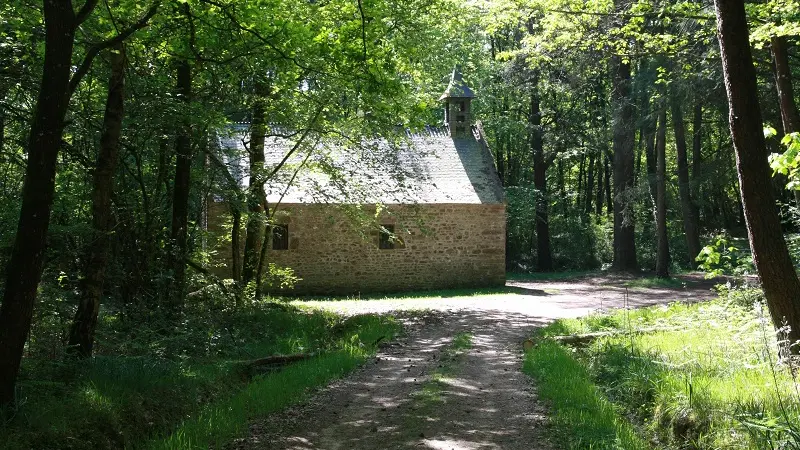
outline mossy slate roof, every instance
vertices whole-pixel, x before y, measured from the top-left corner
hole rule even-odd
[[[497,204],[505,201],[502,187],[490,151],[476,126],[472,128],[473,133],[465,137],[453,138],[446,127],[428,127],[418,132],[408,132],[393,144],[385,139],[364,140],[359,143],[322,139],[306,138],[307,145],[299,147],[272,179],[265,184],[269,204],[281,203],[416,204]],[[299,134],[289,137],[267,136],[265,144],[266,173],[270,172],[294,146]],[[236,150],[228,153],[232,155],[246,155],[245,148],[249,148],[249,124],[235,124],[228,135],[220,138],[220,147]],[[231,156],[226,160],[233,168],[234,175],[244,187],[249,183],[248,158]],[[274,129],[271,134],[293,135]]]

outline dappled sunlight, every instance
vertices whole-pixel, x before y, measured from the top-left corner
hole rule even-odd
[[[277,427],[269,422],[258,426],[259,431],[274,430],[271,444],[242,441],[242,448],[355,449],[396,448],[465,449],[553,449],[545,435],[546,411],[538,402],[535,389],[522,371],[522,342],[538,328],[561,317],[576,317],[611,308],[636,307],[674,301],[693,302],[712,295],[704,283],[689,283],[680,289],[656,288],[628,288],[585,279],[576,283],[521,281],[510,282],[506,289],[487,294],[444,297],[383,298],[366,301],[352,300],[315,300],[296,303],[349,315],[367,313],[392,313],[405,323],[408,333],[407,339],[382,344],[380,353],[354,376],[337,384],[291,414],[293,420]]]

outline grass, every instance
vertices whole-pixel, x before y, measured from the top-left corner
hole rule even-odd
[[[181,330],[161,336],[143,325],[129,331],[113,317],[105,317],[98,335],[98,356],[89,362],[26,358],[20,380],[20,405],[0,420],[0,448],[68,448],[73,449],[136,448],[207,448],[230,439],[240,433],[251,419],[270,413],[299,400],[312,388],[350,371],[375,349],[375,343],[380,336],[390,338],[399,331],[399,325],[391,318],[368,315],[346,319],[321,311],[304,312],[295,308],[254,305],[230,314],[219,311],[189,315]],[[272,355],[315,351],[319,356],[274,373],[254,374],[242,370],[241,361]]]
[[[552,400],[557,417],[567,416],[559,422],[565,436],[584,436],[586,427],[591,428],[600,422],[605,432],[584,441],[604,447],[615,426],[607,407],[592,407],[589,414],[569,413],[574,405],[610,402],[618,412],[616,417],[626,417],[633,420],[641,436],[661,448],[732,449],[800,448],[800,396],[791,370],[777,362],[776,338],[765,312],[745,305],[735,294],[723,299],[696,305],[675,304],[632,311],[621,310],[608,315],[594,315],[581,319],[559,320],[541,331],[539,337],[607,330],[623,330],[621,335],[598,339],[582,349],[566,348],[546,339],[527,356],[526,366],[541,382],[542,395]],[[629,328],[666,328],[666,331],[628,335],[623,332]]]
[[[440,365],[431,373],[431,377],[414,396],[418,403],[419,407],[424,409],[442,401],[441,394],[444,384],[449,376],[453,374],[460,356],[472,348],[472,335],[468,333],[459,333],[444,350],[440,360]]]
[[[619,449],[632,450],[649,448],[644,441],[637,436],[632,426],[621,416],[590,379],[586,369],[573,358],[569,350],[551,341],[545,341],[527,354],[523,366],[523,371],[538,381],[538,395],[549,402],[552,411],[551,422],[554,426],[560,440],[567,449]]]
[[[297,298],[295,303],[306,304],[313,304],[320,301],[361,301],[384,300],[428,300],[446,298],[458,298],[504,294],[512,293],[515,291],[510,287],[503,286],[501,287],[479,288],[465,288],[421,291],[414,291],[395,293],[385,293],[369,294],[362,296],[306,296]]]
[[[596,270],[588,270],[586,271],[573,271],[551,272],[518,273],[514,272],[507,273],[506,277],[510,281],[559,281],[584,278],[594,276],[598,276],[603,275],[603,272]]]

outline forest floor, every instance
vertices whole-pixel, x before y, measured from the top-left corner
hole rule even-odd
[[[250,425],[248,436],[233,443],[232,448],[295,449],[385,449],[408,448],[455,449],[555,449],[560,447],[549,438],[546,407],[538,401],[534,384],[522,371],[522,343],[535,329],[558,318],[577,317],[611,308],[650,306],[678,301],[693,302],[714,298],[713,281],[704,280],[701,274],[676,276],[680,282],[665,286],[654,283],[639,283],[627,277],[593,276],[555,281],[509,281],[504,289],[478,295],[382,298],[297,302],[350,315],[366,313],[392,313],[406,323],[405,337],[383,345],[377,356],[352,375],[322,390],[304,404]]]

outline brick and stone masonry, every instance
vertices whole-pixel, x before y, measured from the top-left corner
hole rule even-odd
[[[401,241],[395,243],[391,249],[379,248],[380,233],[376,229],[369,231],[355,229],[354,223],[341,212],[324,205],[287,205],[282,208],[290,214],[282,222],[288,225],[289,245],[287,250],[269,250],[268,260],[280,266],[291,267],[302,280],[294,287],[296,293],[311,294],[405,291],[443,288],[501,286],[505,283],[505,205],[438,204],[434,205],[388,206],[391,215],[385,214],[378,220],[381,225],[393,225],[395,234]]]
[[[274,133],[264,141],[266,167],[281,167],[265,186],[269,205],[279,205],[275,222],[288,226],[288,240],[278,240],[286,249],[270,248],[266,260],[281,267],[291,267],[301,279],[292,292],[299,294],[349,294],[465,287],[501,286],[505,281],[505,196],[481,126],[472,123],[470,102],[475,95],[455,68],[448,87],[441,98],[445,107],[445,124],[407,133],[400,146],[381,139],[365,139],[355,145],[320,138],[314,146],[297,152],[286,161],[287,152],[296,145],[290,138],[280,137],[292,133]],[[248,124],[237,124],[220,142],[229,155],[247,155]],[[209,208],[209,231],[222,233],[221,221],[227,209],[223,203],[212,203]],[[248,163],[245,157],[228,161],[243,187],[248,184]],[[229,245],[219,248],[219,261],[226,261],[228,267],[218,267],[216,273],[229,278],[232,252]],[[399,241],[391,245],[379,231],[381,225],[392,228]],[[328,170],[299,170],[309,166]],[[376,205],[380,205],[381,213],[376,217]]]

